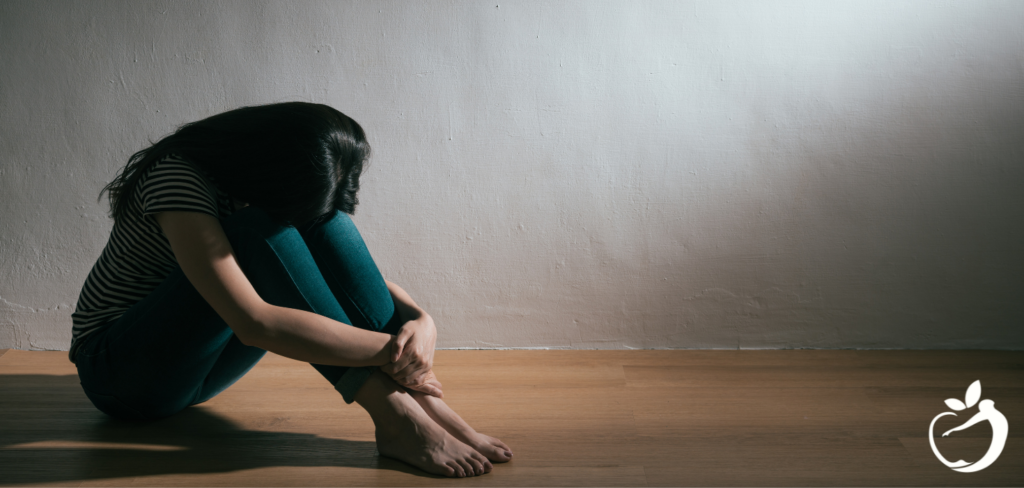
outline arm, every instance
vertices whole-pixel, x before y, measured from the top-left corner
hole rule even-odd
[[[966,429],[982,421],[988,420],[987,416],[983,413],[979,412],[966,422],[960,426],[955,428],[951,429],[943,434],[942,437],[947,437],[950,433]]]
[[[396,284],[387,280],[385,280],[388,289],[395,303],[396,309],[403,321],[417,320],[423,317],[421,316],[427,315],[425,311],[416,304],[408,293]]]
[[[385,281],[395,303],[396,311],[404,323],[393,344],[390,359],[391,363],[381,369],[391,376],[401,385],[429,393],[429,389],[419,388],[425,383],[436,380],[432,372],[432,365],[436,340],[436,328],[431,316],[418,306],[403,289],[393,282]]]
[[[350,366],[379,366],[388,364],[393,336],[357,328],[310,312],[271,305],[261,299],[239,266],[229,242],[218,220],[212,216],[193,212],[161,212],[154,216],[170,242],[174,254],[186,277],[244,344],[259,347],[290,358],[327,365]]]

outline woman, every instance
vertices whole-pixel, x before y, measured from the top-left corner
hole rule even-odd
[[[84,391],[99,410],[122,419],[159,419],[214,397],[251,369],[267,350],[311,364],[334,385],[347,403],[356,402],[368,411],[375,423],[378,452],[436,474],[461,477],[489,473],[493,462],[508,462],[513,454],[502,441],[476,432],[443,402],[441,385],[431,371],[436,334],[433,320],[396,284],[384,281],[348,215],[355,211],[360,174],[370,150],[360,125],[343,114],[325,105],[294,102],[236,109],[187,125],[135,155],[108,186],[114,225],[107,245],[86,279],[76,309],[70,358],[77,366]]]

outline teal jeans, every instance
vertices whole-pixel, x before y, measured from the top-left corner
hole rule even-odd
[[[86,336],[75,360],[84,392],[99,410],[118,418],[144,420],[161,418],[210,399],[238,380],[262,358],[266,350],[243,344],[177,267],[156,289],[110,325]],[[246,207],[221,222],[242,270],[263,300],[273,305],[305,310],[363,329],[396,334],[402,325],[391,296],[356,227],[346,213],[336,212],[325,221],[300,229],[276,224],[259,208]],[[313,365],[350,403],[374,368]]]

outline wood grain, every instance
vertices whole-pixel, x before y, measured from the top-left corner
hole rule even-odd
[[[76,370],[63,353],[9,350],[0,359],[0,486],[775,486],[1020,486],[1024,481],[1024,387],[1024,352],[972,351],[437,351],[435,366],[450,405],[480,431],[501,438],[514,448],[515,460],[482,477],[455,480],[434,477],[376,453],[371,418],[358,406],[344,404],[337,393],[309,365],[271,354],[232,387],[210,401],[163,420],[138,424],[112,420],[96,410],[81,391]],[[946,410],[945,398],[963,398],[967,386],[976,379],[1011,424],[1010,438],[999,461],[979,473],[963,474],[946,469],[931,453],[926,432],[931,418]],[[947,458],[977,459],[986,451],[992,430],[982,424],[935,441]],[[942,418],[936,429],[955,427],[962,416]]]

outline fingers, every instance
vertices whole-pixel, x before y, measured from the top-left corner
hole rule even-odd
[[[420,392],[432,396],[443,399],[443,392],[441,388],[442,384],[435,379],[421,384],[411,385],[402,385],[409,390]]]
[[[379,367],[381,371],[391,376],[397,382],[406,384],[414,382],[414,380],[426,374],[421,370],[416,369],[413,365],[409,365],[403,366],[399,363],[389,363]]]
[[[422,385],[417,385],[404,387],[410,390],[416,391],[421,393],[443,399],[443,394],[442,390],[438,387],[433,385],[427,384]]]
[[[397,372],[394,376],[399,383],[405,385],[420,385],[429,381],[428,373],[431,372],[429,368],[414,370],[410,367],[405,370]]]
[[[384,370],[398,382],[404,385],[423,382],[419,379],[430,371],[432,366],[429,359],[417,354],[414,354],[412,349],[407,347],[405,351],[405,355],[396,362],[390,364],[388,369]]]
[[[415,363],[414,369],[431,368],[435,344],[436,334],[431,323],[428,330],[424,330],[424,326],[421,322],[412,321],[403,326],[395,337],[391,348],[390,361],[396,365],[395,371],[400,371]]]
[[[425,382],[424,385],[432,386],[433,387],[439,390],[444,387],[443,386],[435,377]]]
[[[406,387],[419,386],[428,381],[426,375],[430,373],[432,366],[433,344],[424,344],[417,332],[418,328],[407,325],[401,329],[392,342],[391,354],[391,363],[381,367],[381,371],[389,375],[399,384]],[[427,393],[441,398],[439,385],[437,389],[419,389]]]
[[[405,346],[412,334],[406,328],[401,328],[392,344],[391,362],[396,363],[400,358],[404,352]]]
[[[416,372],[410,372],[409,367],[405,370],[396,372],[394,364],[389,364],[380,367],[381,372],[389,375],[394,381],[402,386],[409,388],[418,387],[427,383],[431,377],[426,374],[416,374]],[[429,369],[426,373],[430,373]]]
[[[441,389],[435,386],[429,385],[423,385],[422,387],[416,388],[416,390],[431,396],[441,399],[443,399],[443,393]]]
[[[401,372],[405,376],[411,376],[414,372],[425,369],[431,369],[432,358],[423,353],[421,348],[414,341],[410,340],[402,345],[401,355],[398,359],[393,359],[391,363],[395,372]]]
[[[404,356],[397,361],[386,365],[390,371],[388,374],[392,375],[397,381],[401,378],[407,377],[413,370],[409,369],[412,358],[410,357],[409,350],[406,348]]]
[[[416,392],[442,399],[444,398],[443,389],[442,391],[443,386],[432,374],[428,375],[431,379],[427,381],[415,384],[406,385],[402,385],[408,392]]]
[[[443,399],[443,393],[442,389],[443,385],[437,380],[432,371],[425,376],[429,379],[422,384],[423,389],[419,390],[427,394],[438,398]]]

